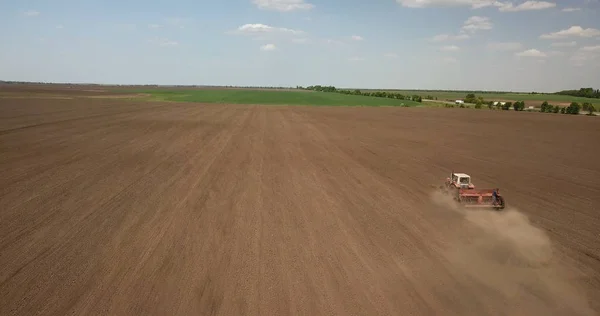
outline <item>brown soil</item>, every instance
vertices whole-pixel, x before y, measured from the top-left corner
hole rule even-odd
[[[585,140],[600,133],[600,125],[591,117],[437,108],[341,108],[182,104],[110,99],[0,99],[0,315],[292,315],[597,315],[600,311],[600,180],[600,168],[596,163],[600,148]],[[471,174],[476,187],[500,187],[509,207],[502,212],[459,210],[430,187],[442,183],[452,169]]]
[[[137,89],[153,89],[153,87],[137,86],[119,86],[97,85],[65,84],[54,84],[50,85],[42,84],[4,84],[0,83],[0,92],[5,94],[9,93],[36,94],[34,95],[45,94],[55,94],[75,96],[93,96],[100,97],[106,94],[131,94],[126,90]],[[172,87],[161,87],[161,89],[178,90],[244,90],[289,91],[295,91],[311,93],[316,92],[311,90],[304,90],[284,88],[254,88],[232,87],[222,87],[198,86],[194,87],[190,86],[176,86]]]

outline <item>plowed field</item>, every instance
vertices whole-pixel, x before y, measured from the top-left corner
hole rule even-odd
[[[0,315],[515,315],[597,315],[600,311],[600,172],[599,121],[592,117],[459,109],[301,107],[192,104],[74,97],[70,99],[0,98]],[[452,169],[471,174],[476,187],[500,187],[509,207],[502,212],[459,210],[431,188],[443,182]]]

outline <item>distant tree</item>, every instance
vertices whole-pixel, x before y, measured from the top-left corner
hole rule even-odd
[[[525,107],[525,105],[524,101],[518,101],[513,104],[513,107],[516,112],[517,111],[523,111]]]
[[[422,100],[421,96],[417,95],[413,95],[411,98],[412,101],[418,102],[422,102]]]
[[[567,108],[563,107],[560,109],[560,113],[562,114],[566,114],[566,109]]]
[[[579,114],[580,110],[581,110],[581,106],[576,102],[572,102],[566,110],[566,114],[572,114],[574,115]]]
[[[549,102],[545,101],[541,104],[540,111],[543,112],[550,112],[548,111],[552,109],[552,106],[547,103]]]
[[[578,97],[593,98],[600,98],[600,89],[586,88],[581,88],[578,90],[566,90],[555,93],[556,94],[562,95],[566,95]]]
[[[467,94],[464,100],[465,103],[476,103],[476,98],[475,94],[471,93]]]
[[[594,106],[590,104],[588,107],[588,115],[594,115],[594,113],[596,110]]]
[[[475,105],[475,109],[481,109],[483,104],[483,101],[478,99]]]
[[[589,111],[589,107],[593,105],[592,104],[588,102],[586,102],[582,104],[582,111]]]
[[[507,102],[503,105],[502,106],[502,110],[509,110],[511,108],[512,104],[512,102]]]
[[[552,112],[555,113],[559,113],[560,111],[560,107],[558,106],[554,106]]]

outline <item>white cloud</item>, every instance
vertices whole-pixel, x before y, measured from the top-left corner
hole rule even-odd
[[[448,52],[456,52],[460,50],[460,48],[458,46],[454,45],[447,45],[449,46],[444,46],[440,48],[441,51]]]
[[[597,46],[589,46],[583,47],[582,46],[581,51],[589,52],[600,53],[600,45],[595,45]]]
[[[469,35],[465,34],[456,35],[440,34],[441,35],[437,35],[432,38],[431,41],[436,42],[450,41],[457,40],[465,40],[469,38]]]
[[[265,44],[260,47],[260,50],[265,51],[273,51],[277,49],[277,47],[273,44]]]
[[[575,54],[571,55],[571,59],[570,57],[569,60],[574,66],[581,67],[586,65],[590,59],[592,59],[590,55],[589,54],[585,54],[581,52],[576,52]]]
[[[564,12],[570,12],[579,11],[582,9],[580,8],[565,8],[561,10]]]
[[[339,40],[331,39],[323,39],[322,41],[326,44],[334,45],[338,45],[345,44],[345,43]]]
[[[295,38],[291,40],[294,43],[300,44],[307,43],[308,41],[308,39],[306,38]]]
[[[187,26],[192,22],[192,18],[174,17],[169,17],[164,19],[165,23],[171,26],[183,29]]]
[[[65,27],[62,25],[58,25],[57,24],[56,29],[62,29]]]
[[[488,43],[487,48],[491,50],[500,51],[509,51],[518,50],[522,48],[522,44],[518,42],[490,42],[492,43]]]
[[[162,42],[161,41],[160,46],[176,46],[180,44],[176,41],[168,40],[166,40]]]
[[[253,3],[260,9],[267,10],[271,10],[283,12],[287,12],[299,10],[310,10],[315,7],[313,4],[305,2],[304,0],[252,0],[252,4]]]
[[[152,29],[171,28],[175,28],[184,29],[192,24],[193,20],[192,18],[178,17],[168,17],[161,19],[162,23],[151,23],[147,25],[147,28]]]
[[[515,5],[509,1],[506,2],[493,0],[397,0],[395,1],[405,7],[414,8],[448,7],[469,6],[473,9],[478,9],[488,7],[497,7],[502,12],[513,12],[531,10],[539,10],[551,8],[557,5],[554,3],[543,1],[526,1],[520,4]]]
[[[356,62],[360,61],[364,61],[364,58],[355,56],[356,57],[352,57],[348,58],[348,61]]]
[[[177,41],[171,40],[167,38],[154,38],[149,40],[150,43],[156,45],[165,47],[170,46],[176,46],[180,44]]]
[[[29,17],[33,17],[38,16],[41,14],[39,11],[32,10],[24,12],[24,15]]]
[[[511,2],[499,3],[497,2],[493,5],[499,7],[499,11],[504,12],[516,12],[520,11],[541,10],[556,7],[555,3],[544,1],[527,1],[516,6]]]
[[[549,57],[550,56],[561,56],[565,55],[565,53],[561,51],[551,51],[547,53]]]
[[[457,41],[469,39],[470,35],[465,33],[474,33],[480,30],[489,30],[493,28],[493,25],[488,17],[476,16],[471,16],[464,22],[458,35],[442,34],[437,35],[430,39],[430,41],[434,42]]]
[[[570,61],[574,66],[581,67],[585,65],[587,61],[588,58],[586,56],[579,53],[575,53],[575,54],[571,56]]]
[[[462,29],[464,31],[473,33],[479,30],[488,30],[492,29],[493,25],[488,17],[477,16],[473,16],[469,18],[464,22]]]
[[[576,66],[583,66],[598,65],[600,62],[600,44],[595,46],[589,46],[583,47],[577,50],[569,59],[572,64]]]
[[[592,28],[585,29],[580,26],[572,26],[568,29],[562,30],[557,32],[546,34],[541,35],[540,38],[545,39],[558,39],[570,37],[584,37],[586,38],[600,36],[600,30]]]
[[[536,58],[543,57],[547,57],[547,54],[536,49],[531,49],[521,52],[517,53],[514,55],[521,57],[538,57]]]
[[[279,27],[275,27],[263,24],[246,24],[239,27],[234,33],[243,34],[254,35],[272,33],[280,33],[291,34],[295,35],[304,34],[304,32],[302,31],[285,28]]]
[[[572,42],[556,42],[551,44],[551,46],[556,47],[573,47],[577,45],[578,44],[574,41],[570,41]]]
[[[121,24],[117,24],[116,27],[121,30],[128,31],[133,31],[137,29],[137,28],[136,24],[128,23],[123,23]]]
[[[495,2],[492,0],[397,0],[395,1],[405,7],[414,8],[442,7],[470,6],[473,8],[479,8],[492,5]]]
[[[398,54],[394,53],[386,53],[385,52],[384,57],[389,58],[397,58],[399,57]]]
[[[441,60],[442,62],[450,64],[454,64],[458,63],[458,60],[456,58],[450,57],[443,57]]]
[[[352,35],[351,38],[351,39],[356,41],[360,41],[364,40],[364,38],[360,36],[356,35]]]

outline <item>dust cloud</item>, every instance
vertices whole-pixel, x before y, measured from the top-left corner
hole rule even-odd
[[[460,219],[453,233],[448,233],[448,246],[444,255],[449,264],[449,270],[458,278],[482,288],[482,293],[494,293],[489,296],[502,297],[501,314],[526,315],[540,314],[547,315],[597,315],[591,308],[583,291],[577,285],[578,274],[562,264],[559,255],[554,251],[550,237],[541,229],[534,226],[525,214],[512,207],[508,207],[503,210],[475,209],[463,209],[449,196],[438,191],[433,193],[431,197],[437,211],[454,213]],[[496,305],[499,301],[489,298],[489,304]]]

